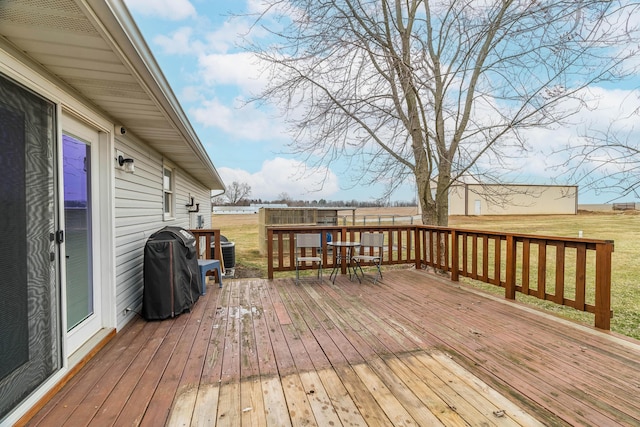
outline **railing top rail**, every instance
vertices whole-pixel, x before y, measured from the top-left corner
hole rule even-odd
[[[331,230],[341,230],[346,229],[347,231],[354,230],[374,230],[378,229],[382,230],[397,229],[403,229],[403,230],[415,228],[415,225],[407,224],[379,224],[365,225],[324,225],[326,224],[318,225],[288,225],[271,225],[266,227],[267,230],[290,231],[307,231],[316,229]]]
[[[517,239],[545,240],[549,241],[558,242],[585,243],[596,244],[614,244],[613,240],[596,239],[577,237],[555,236],[520,233],[515,233],[487,230],[471,229],[452,227],[435,226],[425,225],[416,225],[416,227],[423,229],[432,229],[446,231],[455,231],[458,233],[479,234],[484,235],[505,237],[511,236]]]
[[[484,235],[505,238],[509,236],[519,239],[544,240],[552,242],[600,244],[614,244],[614,240],[608,240],[576,237],[556,236],[542,235],[519,233],[512,233],[496,231],[450,227],[443,226],[399,224],[377,225],[318,225],[288,225],[274,225],[266,227],[267,230],[290,231],[307,231],[319,228],[327,230],[340,230],[344,229],[348,230],[377,230],[375,229],[386,230],[414,228],[430,230],[437,230],[441,231]]]

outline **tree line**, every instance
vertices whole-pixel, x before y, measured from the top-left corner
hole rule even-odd
[[[268,204],[285,204],[290,207],[351,207],[355,208],[378,207],[410,207],[417,206],[417,201],[414,199],[410,201],[386,201],[376,200],[362,201],[353,199],[351,200],[328,200],[323,198],[316,200],[295,200],[286,193],[281,193],[273,200],[269,200],[258,198],[251,198],[251,186],[247,183],[234,181],[228,185],[225,194],[214,196],[211,199],[211,206],[246,206]]]

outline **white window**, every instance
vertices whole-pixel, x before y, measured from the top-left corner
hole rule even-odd
[[[175,200],[174,196],[175,182],[175,178],[173,169],[167,166],[163,166],[163,192],[164,220],[173,219],[175,211]]]

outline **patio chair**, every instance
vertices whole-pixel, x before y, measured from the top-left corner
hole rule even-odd
[[[364,232],[361,234],[360,245],[360,254],[352,255],[352,262],[355,262],[354,271],[355,275],[360,283],[362,283],[361,277],[358,274],[357,270],[359,269],[363,279],[364,277],[364,273],[362,269],[362,263],[371,263],[376,267],[377,271],[374,280],[374,285],[378,279],[382,279],[381,267],[381,263],[383,255],[384,237],[384,233],[378,233]]]
[[[299,284],[299,264],[309,262],[313,263],[318,262],[318,276],[321,281],[322,279],[322,257],[315,255],[308,255],[308,252],[315,253],[315,250],[322,247],[322,235],[319,233],[305,233],[301,234],[296,234],[295,238],[296,242],[296,284]]]

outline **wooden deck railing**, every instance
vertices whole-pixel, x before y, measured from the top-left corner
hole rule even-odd
[[[273,279],[274,272],[295,271],[295,233],[321,233],[323,237],[322,242],[322,247],[315,251],[314,255],[321,254],[323,261],[323,268],[334,268],[336,261],[333,251],[338,250],[346,251],[346,248],[332,248],[326,244],[330,241],[358,241],[360,233],[365,231],[385,233],[385,245],[383,257],[383,263],[388,265],[393,264],[415,264],[415,253],[413,243],[413,237],[415,233],[415,227],[410,225],[402,226],[372,226],[368,227],[362,226],[325,226],[267,227],[268,278]],[[347,270],[347,262],[343,252],[342,262],[340,266],[341,273],[345,274]],[[300,269],[312,269],[312,265],[303,265]]]
[[[416,225],[385,226],[269,227],[267,231],[268,265],[268,276],[271,280],[276,272],[295,270],[295,246],[294,237],[296,233],[321,233],[325,238],[317,252],[322,254],[324,268],[334,268],[336,258],[327,245],[327,235],[332,240],[359,240],[359,234],[365,231],[385,233],[385,249],[382,264],[413,264],[417,268],[431,268],[435,270],[449,272],[452,281],[458,281],[460,276],[503,287],[507,299],[515,299],[517,292],[595,314],[595,327],[609,331],[611,316],[611,261],[614,245],[612,241],[590,239],[541,236]],[[340,269],[342,274],[346,273],[347,264],[344,258]],[[313,268],[309,265],[301,268]]]
[[[219,229],[193,229],[188,231],[190,231],[196,239],[196,253],[198,254],[198,258],[203,259],[214,259],[221,260],[222,271],[225,272],[221,246],[221,241],[220,239],[221,233]],[[214,247],[213,258],[211,255],[211,242],[214,242]]]

